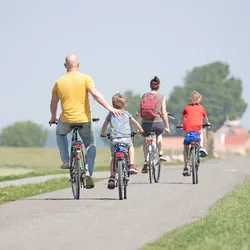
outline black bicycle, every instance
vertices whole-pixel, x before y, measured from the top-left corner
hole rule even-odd
[[[200,141],[196,140],[190,142],[190,147],[188,153],[188,164],[190,167],[190,171],[192,174],[192,183],[194,184],[198,184],[198,171],[200,164]],[[211,124],[203,124],[202,127],[203,128],[207,127],[211,127]],[[183,128],[183,126],[176,126],[176,128]]]
[[[70,180],[72,188],[73,197],[78,200],[80,197],[80,187],[88,189],[93,187],[88,187],[86,184],[87,178],[90,178],[88,168],[85,157],[84,146],[82,141],[78,139],[78,130],[82,128],[84,126],[80,124],[73,124],[75,125],[71,125],[72,133],[71,141],[70,158],[70,167],[69,165]],[[97,118],[93,118],[91,122],[97,122],[101,119]],[[55,122],[51,124],[57,124],[57,122]]]
[[[119,187],[118,188],[119,200],[127,199],[127,190],[128,182],[130,177],[129,166],[129,161],[128,150],[127,145],[126,145],[122,143],[117,143],[114,148],[112,153],[114,157],[113,170],[115,174],[115,188]],[[129,135],[133,138],[137,133],[136,132],[133,132]],[[109,140],[110,138],[110,134],[107,134],[108,138]],[[103,137],[105,136],[100,136]]]

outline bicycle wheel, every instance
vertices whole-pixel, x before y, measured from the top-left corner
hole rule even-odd
[[[160,178],[161,168],[161,162],[159,158],[158,151],[159,150],[156,150],[154,162],[155,162],[153,169],[153,175],[155,183],[158,183]]]
[[[151,184],[152,182],[152,168],[154,167],[152,158],[151,154],[149,154],[148,161],[148,166],[149,180]]]
[[[196,161],[195,148],[191,147],[190,151],[190,155],[191,161],[190,159],[191,164],[192,176],[192,183],[195,184],[196,182],[196,167],[195,165]]]
[[[81,150],[80,165],[80,183],[82,188],[86,187],[85,186],[84,179],[83,175],[85,175],[87,171],[86,167],[85,158],[84,152],[82,148]]]
[[[123,200],[123,197],[124,185],[125,187],[124,183],[124,179],[123,164],[121,160],[119,160],[117,161],[118,177],[118,186],[119,200]]]
[[[78,200],[80,197],[80,159],[76,159],[75,156],[72,160],[72,163],[70,171],[71,180],[71,184],[72,188],[73,197]]]
[[[127,177],[128,179],[128,175],[127,164],[126,166],[124,162],[123,165],[124,163],[123,168],[123,173],[124,187],[124,191],[123,189],[124,193],[124,199],[127,199],[127,188],[128,182]]]
[[[196,180],[196,184],[198,184],[198,169],[199,155],[199,149],[196,148],[196,157],[195,168]]]

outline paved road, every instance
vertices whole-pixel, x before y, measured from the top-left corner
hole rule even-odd
[[[215,160],[205,163],[200,171],[200,182],[197,186],[190,184],[191,178],[181,176],[181,171],[179,167],[165,167],[162,173],[161,184],[149,184],[147,175],[134,176],[129,185],[129,196],[127,201],[118,201],[117,190],[111,191],[106,188],[106,182],[99,182],[93,190],[83,190],[82,199],[78,201],[72,200],[71,190],[67,189],[30,198],[21,201],[13,202],[0,206],[0,250],[66,250],[71,249],[76,250],[89,249],[96,250],[100,249],[104,250],[109,249],[132,250],[137,249],[146,242],[154,240],[160,236],[176,227],[194,220],[207,213],[208,209],[213,203],[246,179],[250,171],[249,158],[231,158],[227,160]]]
[[[53,179],[68,177],[69,177],[69,173],[65,174],[59,174],[53,175],[39,176],[26,178],[15,180],[6,181],[0,182],[0,189],[1,187],[14,186],[20,186],[28,184],[36,184],[40,183]],[[109,172],[96,172],[93,177],[98,178],[104,178],[109,176]]]

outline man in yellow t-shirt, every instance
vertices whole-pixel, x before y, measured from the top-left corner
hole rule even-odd
[[[91,177],[93,173],[96,151],[95,138],[92,126],[90,105],[89,100],[89,93],[93,96],[96,101],[115,115],[119,116],[121,112],[110,105],[107,102],[96,88],[92,78],[88,75],[78,72],[79,62],[75,54],[71,54],[66,57],[64,66],[67,69],[67,73],[57,80],[53,88],[50,108],[51,114],[50,125],[54,122],[58,121],[56,132],[56,136],[62,162],[61,169],[69,169],[69,156],[67,134],[71,132],[70,126],[74,124],[79,124],[84,126],[79,131],[79,133],[86,149],[86,161],[88,165],[89,173],[87,173],[86,182],[86,188],[93,188],[94,184]],[[60,100],[62,112],[59,119],[57,119],[57,108],[59,100]]]

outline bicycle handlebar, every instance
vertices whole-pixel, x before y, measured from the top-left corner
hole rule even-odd
[[[138,134],[137,132],[133,132],[135,131],[131,132],[130,136],[133,137]],[[110,134],[107,134],[108,139],[110,139]],[[100,135],[100,137],[106,138],[105,137],[107,136]],[[141,133],[139,133],[139,134],[143,134]]]
[[[211,127],[213,125],[209,124],[203,124],[202,127],[203,128],[207,127]],[[182,129],[183,127],[183,125],[179,126],[177,124],[176,128],[178,128]]]
[[[100,119],[101,118],[92,118],[92,122],[98,122]],[[56,121],[51,123],[52,124],[56,124],[57,126],[58,122]]]

